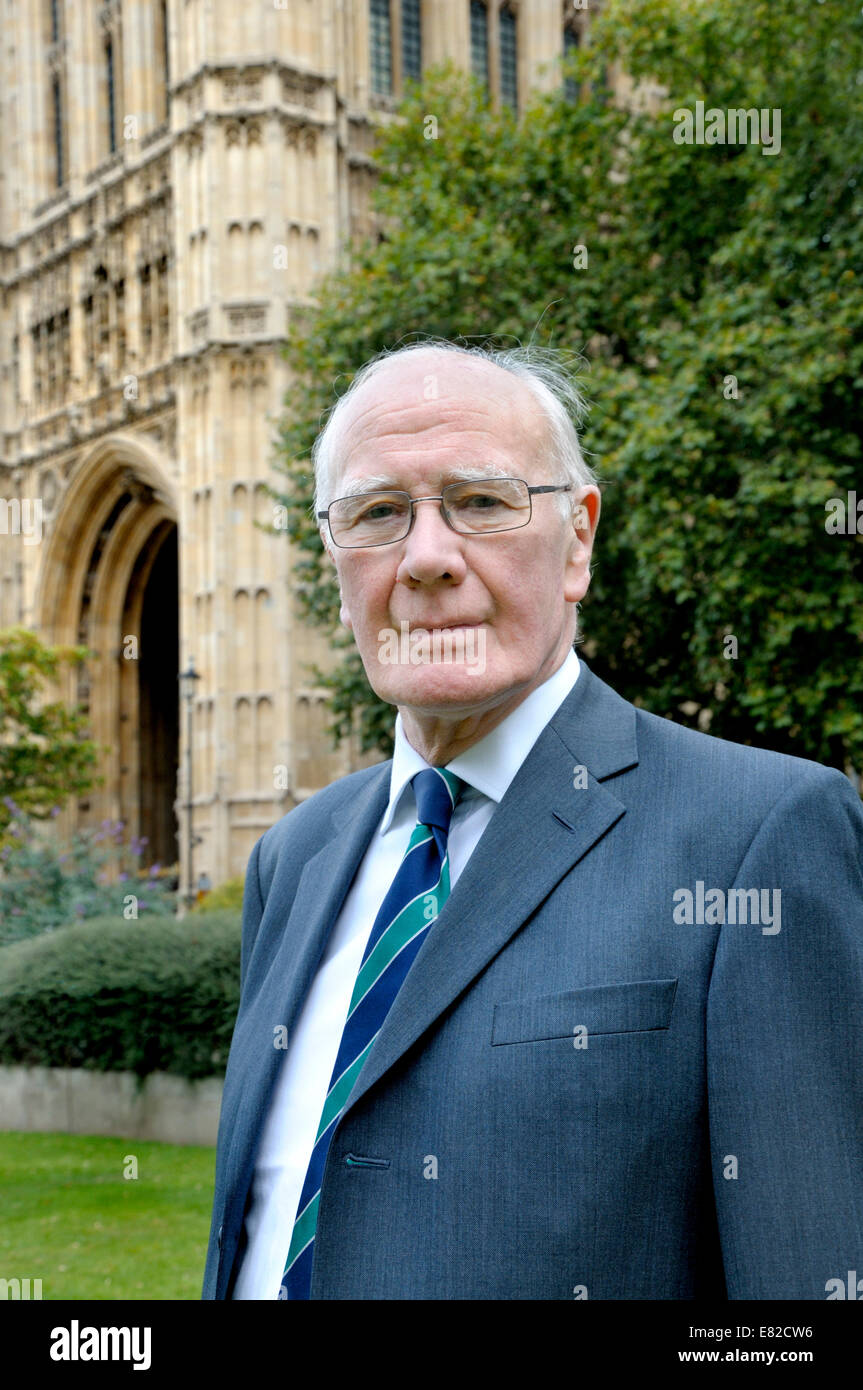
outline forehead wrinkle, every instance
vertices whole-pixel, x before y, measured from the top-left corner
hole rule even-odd
[[[351,450],[352,456],[361,456],[366,449],[372,447],[375,454],[406,452],[413,457],[421,457],[425,454],[433,455],[449,449],[461,450],[465,447],[475,447],[474,441],[478,442],[480,450],[486,452],[504,450],[513,433],[508,431],[503,437],[496,437],[495,433],[482,425],[465,425],[454,429],[439,423],[413,432],[397,432],[367,435],[359,439]]]
[[[488,478],[510,476],[505,467],[489,462],[479,462],[473,465],[462,465],[454,467],[443,467],[431,477],[437,480],[438,487],[444,485],[444,480],[459,481],[470,481]],[[401,485],[403,480],[398,478],[396,474],[375,474],[373,475],[360,475],[344,480],[342,485],[344,489],[343,496],[356,496],[374,490],[410,491]]]
[[[536,443],[524,448],[519,444],[489,437],[487,431],[461,430],[457,437],[448,437],[436,445],[431,443],[417,447],[410,436],[391,436],[380,440],[368,439],[360,441],[350,453],[339,474],[343,480],[360,475],[363,469],[374,469],[376,475],[382,466],[392,470],[391,478],[404,477],[427,465],[433,469],[429,476],[441,478],[457,469],[469,466],[479,470],[480,476],[493,469],[499,476],[517,476],[538,458]]]
[[[537,400],[523,381],[493,364],[469,360],[457,366],[448,359],[449,355],[431,352],[430,356],[443,363],[443,369],[434,374],[439,385],[439,395],[428,400],[422,395],[428,371],[407,372],[403,369],[396,372],[396,384],[390,388],[391,394],[401,396],[401,403],[391,403],[386,394],[386,379],[392,372],[381,373],[361,391],[340,430],[341,442],[353,431],[371,428],[373,435],[378,419],[385,426],[389,418],[433,411],[440,417],[427,424],[422,420],[407,432],[418,433],[450,423],[459,416],[469,418],[473,415],[498,426],[502,415],[514,414],[521,423],[526,412],[541,431],[545,425],[545,418]],[[465,372],[472,373],[477,386],[466,391]],[[370,398],[366,404],[360,403],[367,390]],[[404,394],[416,392],[413,399],[404,400]]]
[[[500,429],[500,418],[510,413],[505,407],[495,410],[484,402],[474,403],[453,398],[449,401],[412,402],[399,406],[378,400],[371,403],[346,423],[342,435],[343,447],[353,434],[360,443],[364,439],[378,439],[390,436],[397,438],[454,430],[465,433],[478,432],[493,433]]]

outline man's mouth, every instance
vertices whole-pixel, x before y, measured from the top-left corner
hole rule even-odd
[[[402,627],[410,633],[417,632],[452,631],[481,627],[484,625],[483,620],[458,620],[443,622],[431,622],[426,624],[418,623],[407,623],[402,619]]]
[[[485,654],[487,621],[470,619],[439,621],[428,626],[402,619],[397,628],[382,629],[378,634],[378,662],[382,665],[456,664],[465,665],[471,674],[485,670]]]

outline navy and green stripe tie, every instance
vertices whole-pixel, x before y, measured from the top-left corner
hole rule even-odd
[[[417,805],[418,821],[396,875],[374,922],[355,984],[342,1037],[300,1199],[278,1298],[298,1300],[309,1298],[318,1208],[325,1164],[330,1142],[345,1104],[393,1002],[430,927],[449,895],[450,883],[447,837],[453,809],[464,783],[446,768],[427,768],[411,778]]]

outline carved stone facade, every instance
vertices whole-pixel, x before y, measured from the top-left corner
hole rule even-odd
[[[486,72],[499,101],[507,71],[523,102],[529,87],[558,83],[566,19],[582,26],[584,6],[552,0],[492,1],[478,8],[466,0],[391,0],[388,7],[362,0],[0,0],[0,504],[0,628],[22,623],[53,643],[84,643],[94,655],[61,691],[83,703],[102,753],[103,783],[60,817],[60,829],[120,818],[165,862],[181,861],[183,888],[189,887],[189,800],[192,806],[193,880],[205,872],[213,884],[241,873],[255,839],[298,800],[362,763],[353,747],[331,748],[321,690],[311,687],[308,666],[329,660],[325,644],[294,612],[289,546],[256,526],[271,524],[274,441],[288,374],[280,350],[291,330],[291,311],[308,303],[318,277],[339,262],[351,237],[372,231],[370,150],[375,122],[386,119],[412,61],[470,63],[472,26],[486,24]],[[199,674],[190,706],[181,699],[177,677],[193,657]],[[8,521],[39,515],[39,528]]]

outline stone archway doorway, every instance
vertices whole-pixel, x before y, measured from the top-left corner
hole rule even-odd
[[[40,577],[38,611],[40,632],[50,643],[85,645],[91,654],[84,666],[66,675],[61,696],[80,705],[89,716],[90,734],[100,748],[99,772],[103,782],[65,811],[60,823],[63,830],[121,820],[129,836],[146,837],[148,844],[141,861],[169,866],[179,861],[176,807],[179,730],[178,540],[175,501],[157,452],[133,437],[117,435],[105,438],[77,468],[51,529]]]
[[[132,681],[128,694],[128,708],[120,708],[121,722],[132,722],[131,737],[124,738],[129,760],[121,766],[122,803],[130,824],[137,823],[138,833],[149,841],[146,859],[166,866],[180,861],[175,808],[179,754],[179,660],[178,551],[176,526],[158,528],[141,552],[140,562],[127,593],[126,614],[131,616],[137,603],[136,585],[141,586],[140,618],[123,626],[140,628],[136,691]]]

